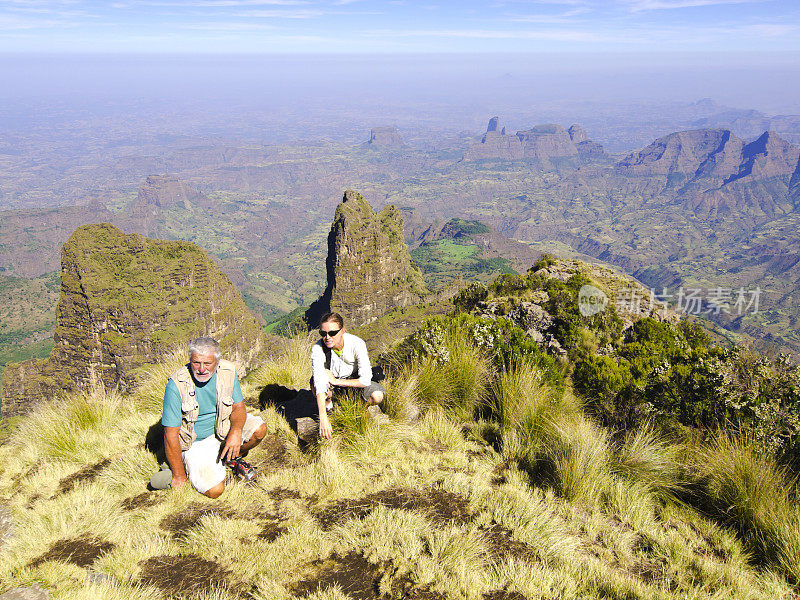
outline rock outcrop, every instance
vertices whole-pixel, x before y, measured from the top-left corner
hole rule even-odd
[[[152,175],[147,177],[145,181],[140,187],[137,198],[131,206],[131,214],[136,231],[144,235],[152,235],[156,230],[156,225],[163,210],[173,209],[187,209],[193,206],[198,206],[204,208],[212,208],[211,200],[194,188],[176,177],[168,175]]]
[[[263,330],[229,280],[201,248],[188,242],[153,240],[134,234],[126,235],[110,224],[82,226],[76,230],[61,249],[61,291],[56,314],[55,345],[49,358],[8,365],[4,373],[2,391],[4,416],[25,412],[32,401],[86,388],[96,382],[126,390],[134,383],[136,368],[155,361],[167,351],[197,336],[208,335],[220,340],[227,358],[246,363],[263,347]]]
[[[702,213],[756,210],[768,214],[774,214],[784,202],[788,202],[793,178],[797,170],[800,151],[773,132],[766,132],[749,145],[726,129],[706,129],[674,133],[654,141],[650,146],[623,159],[616,166],[617,173],[630,179],[626,184],[629,188],[652,193],[674,195],[695,212]]]
[[[377,127],[370,130],[370,138],[368,144],[371,146],[403,146],[403,139],[396,127]]]
[[[521,140],[515,135],[507,135],[505,128],[500,130],[499,116],[490,118],[486,132],[479,143],[474,144],[468,149],[463,158],[464,161],[473,161],[490,159],[503,160],[521,160],[524,156],[524,149]]]
[[[463,160],[468,162],[487,159],[502,160],[523,160],[536,164],[545,170],[552,170],[564,164],[575,167],[580,166],[581,159],[593,160],[606,155],[600,144],[589,140],[584,130],[577,124],[571,126],[568,131],[558,124],[538,125],[528,130],[520,131],[513,135],[507,134],[505,128],[500,129],[499,117],[491,117],[486,132],[479,143],[472,145],[465,154]]]
[[[790,180],[789,187],[789,196],[795,208],[796,209],[800,208],[800,157],[799,159],[794,172]]]
[[[393,205],[387,206],[377,215],[363,196],[349,189],[336,209],[335,216],[328,238],[328,253],[326,261],[327,285],[322,297],[313,304],[306,313],[306,320],[314,327],[323,313],[331,310],[342,313],[347,323],[357,327],[370,323],[390,310],[418,302],[426,292],[421,273],[411,258],[403,236],[403,221],[399,210]]]

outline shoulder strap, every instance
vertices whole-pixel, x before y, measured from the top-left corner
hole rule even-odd
[[[322,345],[322,349],[325,357],[325,361],[324,365],[325,369],[330,370],[331,366],[331,358],[332,350],[323,344]]]

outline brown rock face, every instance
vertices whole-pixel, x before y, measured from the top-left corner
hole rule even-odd
[[[721,129],[677,132],[656,140],[649,146],[638,152],[631,154],[618,163],[617,168],[620,173],[630,176],[646,176],[678,174],[686,176],[694,175],[702,167],[713,167],[714,174],[729,175],[737,172],[741,156],[742,141],[727,130]],[[715,160],[713,165],[705,165],[712,155],[720,155],[721,162]]]
[[[24,412],[32,401],[86,388],[94,382],[127,389],[134,383],[136,367],[157,361],[165,352],[198,336],[207,335],[220,340],[227,358],[247,363],[263,346],[263,330],[228,279],[199,247],[187,242],[169,242],[144,238],[136,234],[126,235],[110,224],[80,226],[62,248],[61,292],[56,315],[55,347],[48,358],[9,365],[3,374],[3,416]]]
[[[403,237],[403,221],[398,209],[391,204],[376,214],[367,201],[357,192],[348,190],[338,206],[328,239],[327,274],[327,286],[321,298],[312,305],[305,316],[311,326],[316,326],[321,315],[329,310],[340,312],[348,323],[358,327],[369,323],[393,309],[418,302],[426,292],[421,273],[411,259]]]
[[[726,129],[681,131],[661,138],[646,148],[623,159],[617,166],[617,172],[630,178],[629,187],[654,193],[673,194],[689,208],[700,214],[723,213],[742,210],[770,215],[779,210],[782,203],[789,203],[792,176],[797,170],[800,150],[772,132],[766,132],[748,145]]]
[[[378,146],[403,146],[403,139],[396,127],[377,127],[372,129],[371,128],[369,145]]]
[[[579,124],[574,124],[567,130],[571,140],[574,144],[578,144],[582,142],[588,141],[588,137],[585,131]]]
[[[800,160],[799,158],[793,174],[790,180],[789,189],[789,194],[795,208],[800,208]]]
[[[567,131],[559,125],[552,124],[538,125],[531,129],[526,131],[517,132],[517,136],[523,144],[525,159],[538,161],[544,164],[549,164],[551,159],[568,157],[573,158],[577,157],[578,152]]]
[[[492,117],[480,142],[472,145],[465,154],[463,160],[468,162],[487,159],[502,160],[524,160],[537,164],[542,168],[548,170],[555,168],[564,161],[575,168],[580,164],[579,158],[594,160],[607,156],[601,145],[588,139],[585,131],[577,124],[571,126],[569,132],[559,125],[553,124],[538,125],[529,130],[520,131],[513,135],[508,135],[505,128],[500,129],[499,117]]]
[[[143,235],[152,235],[155,231],[154,227],[157,218],[163,210],[176,208],[185,209],[192,205],[196,205],[208,208],[212,207],[212,202],[200,192],[176,177],[167,175],[152,175],[147,177],[145,181],[140,187],[137,199],[133,204],[131,211],[136,230]]]

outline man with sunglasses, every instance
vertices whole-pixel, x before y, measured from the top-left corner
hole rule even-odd
[[[329,439],[332,435],[332,429],[327,412],[332,409],[332,402],[335,392],[350,388],[360,389],[362,397],[368,406],[377,406],[383,399],[386,389],[380,384],[372,380],[372,371],[365,342],[360,338],[345,331],[343,320],[341,314],[329,312],[323,315],[320,321],[319,331],[321,338],[311,349],[312,370],[312,391],[316,398],[319,414],[319,433],[322,438]]]

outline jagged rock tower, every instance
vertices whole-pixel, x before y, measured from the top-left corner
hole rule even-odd
[[[403,236],[403,219],[397,207],[389,204],[377,215],[363,196],[349,189],[336,209],[334,220],[328,238],[328,253],[326,261],[327,286],[322,296],[307,310],[306,319],[311,327],[316,327],[320,316],[329,310],[340,312],[348,324],[356,327],[368,324],[394,308],[416,303],[426,292],[421,272],[411,258]]]
[[[220,340],[226,357],[246,363],[263,348],[263,330],[229,280],[203,250],[192,243],[146,239],[137,234],[126,235],[110,224],[85,225],[76,230],[62,248],[61,294],[57,305],[55,347],[48,358],[8,365],[4,373],[2,391],[4,416],[25,412],[34,400],[85,388],[95,381],[124,390],[133,385],[135,368],[156,361],[166,351],[185,344],[193,337],[208,335]]]

